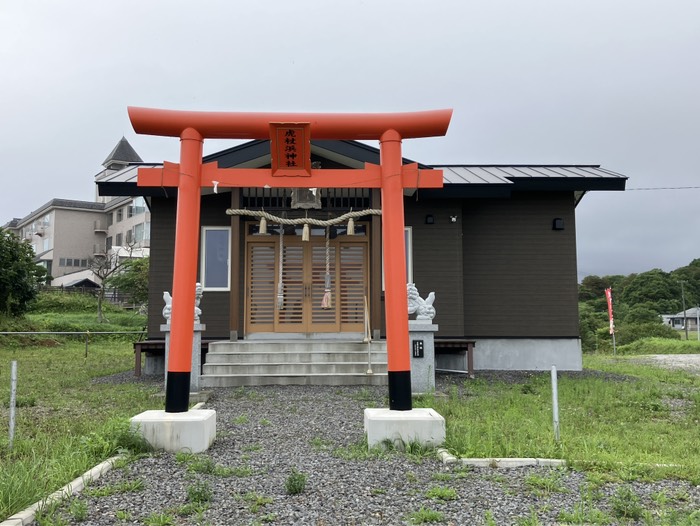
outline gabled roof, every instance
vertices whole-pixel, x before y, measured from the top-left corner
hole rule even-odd
[[[588,190],[624,190],[627,177],[596,165],[507,165],[471,164],[427,165],[418,163],[421,168],[434,168],[443,170],[445,189],[423,189],[420,194],[425,197],[453,198],[476,197],[504,197],[515,191],[571,191],[575,193],[577,203]],[[366,163],[379,164],[380,153],[378,149],[360,142],[345,140],[312,140],[312,160],[322,159],[328,163],[327,168],[339,166],[360,168]],[[258,168],[270,165],[270,148],[268,140],[253,140],[203,157],[203,163],[216,162],[220,168],[239,167]],[[100,195],[164,195],[165,188],[136,188],[137,166],[130,166],[97,181]],[[404,157],[404,164],[415,162]]]
[[[137,163],[144,162],[126,139],[122,137],[115,147],[102,164],[104,167],[108,167],[114,163],[122,164]]]

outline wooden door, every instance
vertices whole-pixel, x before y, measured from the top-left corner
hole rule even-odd
[[[265,332],[270,333],[305,333],[364,332],[364,319],[365,297],[368,293],[368,246],[365,238],[359,241],[336,238],[331,241],[327,252],[324,238],[319,236],[307,242],[301,241],[299,236],[285,236],[281,259],[279,236],[271,236],[262,240],[252,236],[247,241],[246,275],[246,334]],[[326,272],[330,277],[330,305],[323,302],[326,291]],[[282,288],[279,295],[280,263]]]

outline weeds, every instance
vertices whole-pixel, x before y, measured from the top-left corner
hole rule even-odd
[[[144,489],[145,485],[143,479],[133,479],[97,488],[89,487],[84,490],[83,493],[88,496],[95,497],[104,497],[113,495],[139,491]]]
[[[250,510],[252,513],[256,513],[267,504],[271,504],[274,500],[272,498],[261,495],[254,492],[249,492],[244,495],[243,498],[250,506]]]
[[[440,522],[444,521],[444,513],[427,508],[421,507],[420,509],[410,514],[409,518],[412,524],[422,524]]]
[[[610,515],[591,505],[590,502],[583,501],[579,501],[574,507],[573,511],[569,512],[563,511],[558,514],[557,519],[563,522],[573,524],[600,525],[613,524],[613,519]]]
[[[455,489],[446,487],[436,486],[431,488],[425,493],[426,497],[432,499],[436,500],[449,501],[457,499],[457,493]]]
[[[636,520],[642,517],[643,509],[641,505],[639,496],[628,486],[622,486],[616,490],[610,501],[613,513],[618,518]]]
[[[307,475],[293,468],[290,474],[287,478],[285,482],[285,489],[288,495],[295,495],[301,493],[305,490],[307,479]]]
[[[145,526],[172,526],[175,522],[173,515],[168,513],[153,513],[146,517],[143,521]]]
[[[84,521],[87,517],[88,507],[86,502],[77,498],[74,498],[70,500],[68,507],[68,511],[74,520],[80,522]]]
[[[562,493],[567,491],[561,482],[561,471],[553,470],[543,476],[535,473],[529,474],[525,479],[526,486],[535,494],[539,496],[547,496],[552,493]]]
[[[187,498],[189,502],[196,504],[203,504],[207,503],[211,501],[213,496],[213,492],[210,485],[206,482],[197,482],[187,488]]]

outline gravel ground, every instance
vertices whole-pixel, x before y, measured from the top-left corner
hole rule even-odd
[[[571,511],[587,492],[584,474],[572,470],[541,468],[490,469],[466,469],[456,465],[443,465],[433,454],[420,458],[398,453],[368,458],[357,445],[363,438],[363,408],[385,405],[386,387],[353,387],[273,386],[213,390],[206,407],[217,410],[217,440],[204,456],[229,473],[193,473],[191,463],[178,462],[173,454],[161,453],[141,459],[106,474],[89,488],[110,488],[127,481],[143,480],[143,490],[98,497],[83,494],[77,498],[87,504],[87,517],[80,524],[99,525],[130,524],[180,524],[243,525],[268,523],[286,525],[389,525],[412,524],[411,514],[423,508],[443,513],[441,524],[458,525],[485,524],[512,525],[556,524],[559,511]],[[630,484],[646,509],[656,509],[650,497],[663,489],[668,496],[678,496],[675,506],[686,510],[700,509],[700,488],[678,480],[649,483]],[[188,503],[188,493],[203,483],[213,492],[206,511],[179,517],[175,511]],[[305,491],[296,495],[287,494],[284,484],[294,468],[308,476]],[[611,514],[612,496],[621,485],[608,482],[592,505]],[[534,476],[558,482],[559,491],[534,493],[526,481]],[[533,373],[479,373],[480,378],[498,378],[513,382],[525,381]],[[454,501],[431,498],[425,492],[437,486],[455,489]],[[462,381],[461,377],[438,375],[437,390],[447,391],[451,382]],[[155,514],[171,514],[175,522],[148,521]],[[71,524],[78,524],[65,505],[59,513]],[[134,381],[127,375],[118,375],[106,381]],[[495,522],[486,521],[491,514]]]

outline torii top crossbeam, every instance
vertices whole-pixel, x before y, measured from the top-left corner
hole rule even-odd
[[[136,133],[176,137],[181,139],[180,164],[164,163],[163,168],[139,168],[138,186],[178,186],[171,322],[171,334],[166,387],[165,412],[184,412],[188,410],[197,260],[199,244],[199,218],[202,187],[356,187],[381,188],[384,267],[393,270],[384,275],[390,410],[411,410],[411,391],[405,263],[403,188],[442,187],[442,172],[438,170],[419,170],[417,165],[402,166],[401,139],[446,135],[453,110],[398,113],[347,114],[194,112],[131,107],[127,110]],[[310,167],[310,137],[317,139],[380,140],[380,166],[368,164],[362,170],[315,170]],[[202,165],[202,146],[204,138],[259,139],[271,138],[272,169],[222,169],[213,164]]]
[[[355,113],[351,114],[333,113],[276,113],[254,112],[200,112],[156,109],[137,107],[128,107],[129,118],[136,133],[161,136],[179,137],[186,128],[194,128],[203,138],[230,139],[265,139],[270,137],[270,123],[309,123],[313,131],[313,139],[322,139],[378,140],[385,131],[394,129],[403,139],[428,137],[445,135],[451,118],[452,110],[447,109],[417,112],[393,113]]]

